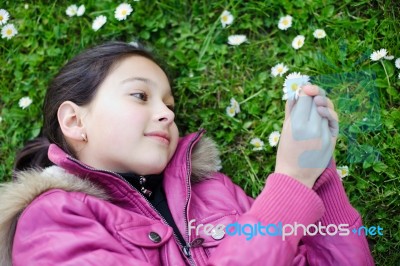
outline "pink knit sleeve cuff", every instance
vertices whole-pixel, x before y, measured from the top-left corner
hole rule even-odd
[[[319,187],[320,187],[325,183],[329,181],[330,179],[335,178],[337,177],[333,175],[328,174],[331,172],[326,170],[330,169],[336,171],[336,164],[334,159],[332,157],[328,165],[324,171],[317,180],[312,189],[315,191],[317,191]]]
[[[269,176],[263,190],[254,202],[248,213],[256,217],[266,223],[276,223],[281,222],[284,224],[292,224],[295,222],[307,225],[315,222],[321,218],[324,212],[324,207],[323,203],[317,194],[312,190],[293,178],[283,174],[274,173]]]
[[[341,180],[336,170],[336,165],[333,159],[332,159],[329,165],[322,174],[317,181],[313,188],[319,196],[323,202],[326,210],[322,218],[321,217],[321,222],[323,225],[334,224],[346,224],[353,225],[359,217],[359,215],[355,209],[351,205],[348,199],[346,194]]]

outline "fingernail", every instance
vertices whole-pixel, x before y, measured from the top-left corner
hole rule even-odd
[[[315,94],[318,90],[318,87],[314,85],[308,84],[304,85],[303,84],[302,88],[307,91],[307,92],[311,94]]]

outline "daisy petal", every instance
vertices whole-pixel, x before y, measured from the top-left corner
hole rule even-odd
[[[241,44],[247,40],[247,37],[244,35],[232,35],[228,37],[228,44],[232,45],[233,46],[237,46]]]

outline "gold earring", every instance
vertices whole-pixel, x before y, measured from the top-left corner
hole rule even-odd
[[[83,141],[86,142],[88,141],[87,137],[85,133],[82,133],[81,136]]]

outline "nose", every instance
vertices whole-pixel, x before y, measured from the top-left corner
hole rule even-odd
[[[163,103],[163,107],[160,110],[155,116],[155,120],[161,122],[168,124],[172,123],[174,121],[175,117],[175,116],[174,112],[165,105]]]

